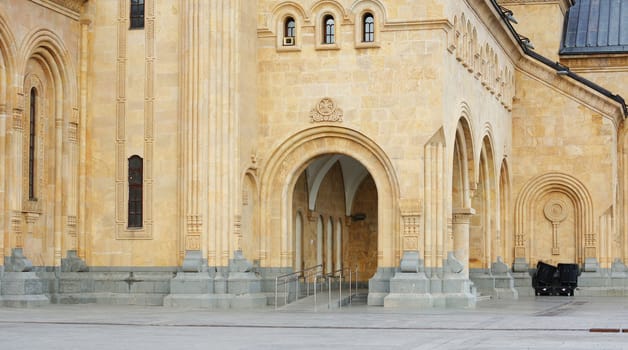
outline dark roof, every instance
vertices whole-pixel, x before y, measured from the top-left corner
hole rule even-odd
[[[576,0],[574,5],[569,9],[565,19],[562,44],[560,54],[589,54],[612,53],[628,53],[628,0]]]

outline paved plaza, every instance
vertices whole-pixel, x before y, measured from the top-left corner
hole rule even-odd
[[[218,311],[176,308],[96,305],[53,305],[31,309],[0,308],[0,350],[15,349],[94,349],[296,349],[628,349],[628,298],[538,297],[510,301],[490,300],[480,302],[475,310],[432,309],[426,310],[392,309],[379,307],[355,306],[345,307],[341,310],[289,311],[269,309],[253,311]]]

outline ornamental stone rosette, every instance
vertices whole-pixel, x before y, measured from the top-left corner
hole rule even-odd
[[[343,114],[342,109],[338,108],[335,103],[331,98],[325,97],[319,101],[315,107],[310,111],[311,122],[342,122]]]

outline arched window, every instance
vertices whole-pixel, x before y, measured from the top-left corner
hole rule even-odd
[[[128,201],[128,228],[140,228],[143,224],[143,171],[143,159],[137,155],[133,155],[128,160],[128,188],[129,192]]]
[[[35,187],[35,161],[36,139],[36,112],[37,96],[37,92],[35,88],[31,88],[30,95],[29,127],[29,138],[28,161],[28,190],[29,200],[36,200]]]
[[[334,44],[335,42],[335,21],[332,15],[326,15],[323,19],[324,32],[323,41],[324,44]]]
[[[130,28],[144,28],[144,0],[130,0]]]
[[[363,32],[362,41],[365,42],[374,42],[374,18],[372,14],[370,13],[365,13],[363,17]]]
[[[296,24],[294,18],[290,17],[287,17],[284,24],[284,36],[283,45],[287,46],[291,46],[295,44]]]

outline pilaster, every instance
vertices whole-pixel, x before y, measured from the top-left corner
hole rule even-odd
[[[444,166],[445,162],[444,141],[444,136],[441,128],[424,146],[425,171],[424,182],[424,196],[425,200],[424,213],[424,236],[425,264],[428,275],[430,270],[442,267],[442,261],[444,257],[445,245],[446,218],[445,217],[445,184],[444,177],[445,171]]]
[[[83,18],[80,22],[81,29],[80,40],[79,73],[79,117],[77,134],[78,144],[78,198],[76,219],[77,223],[76,243],[74,248],[77,252],[77,256],[81,259],[85,259],[86,254],[87,202],[87,147],[88,97],[88,66],[90,59],[89,30],[91,23],[91,19]]]
[[[209,164],[207,150],[211,146],[206,143],[208,105],[205,102],[208,92],[206,85],[208,73],[207,64],[209,52],[207,44],[209,40],[206,28],[209,26],[209,2],[196,0],[185,0],[181,2],[180,55],[180,79],[181,83],[179,112],[179,126],[181,156],[180,161],[180,201],[181,233],[180,255],[183,259],[184,271],[200,271],[207,265],[208,253],[208,245],[207,180],[201,174],[207,173]]]
[[[236,244],[235,225],[237,195],[241,176],[238,171],[239,157],[237,150],[239,127],[237,108],[237,95],[232,91],[238,91],[237,62],[243,58],[238,54],[239,20],[240,1],[220,0],[209,2],[209,57],[207,62],[209,83],[208,132],[205,138],[209,143],[206,147],[209,151],[208,187],[209,199],[208,217],[212,218],[212,225],[209,230],[209,265],[227,266],[232,251]]]
[[[24,94],[21,87],[13,87],[11,92],[12,106],[11,114],[7,118],[7,136],[8,140],[6,154],[6,172],[7,176],[6,185],[6,205],[5,212],[9,221],[7,224],[7,229],[8,240],[5,236],[4,256],[5,260],[12,255],[12,248],[23,248],[23,242],[22,234],[23,228],[23,221],[21,213],[22,209],[23,169],[23,132],[24,128],[22,121],[24,110]]]

